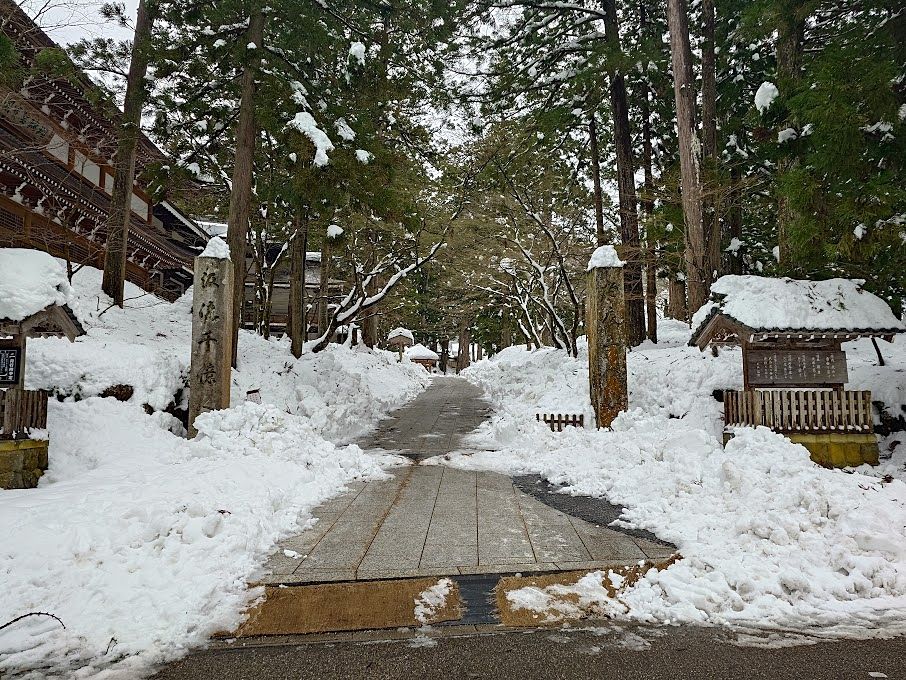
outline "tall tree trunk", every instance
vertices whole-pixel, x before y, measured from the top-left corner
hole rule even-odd
[[[776,53],[778,85],[782,99],[788,98],[799,80],[805,27],[805,19],[802,15],[802,1],[778,3],[777,13],[779,17],[777,29]],[[791,240],[789,231],[795,216],[785,193],[777,188],[777,213],[779,260],[781,268],[791,273],[794,266]],[[797,166],[796,158],[785,155],[778,160],[776,176],[781,177]]]
[[[702,61],[702,122],[703,164],[705,180],[703,190],[703,228],[707,244],[707,259],[706,270],[709,286],[721,269],[721,244],[720,219],[717,208],[718,151],[717,145],[716,74],[715,26],[716,22],[714,0],[702,0],[703,28]]]
[[[606,238],[604,229],[603,206],[603,201],[600,174],[600,157],[598,143],[596,121],[593,112],[589,122],[590,156],[591,167],[593,179],[594,193],[593,195],[596,225],[596,237],[598,247],[606,244]]]
[[[702,192],[700,172],[700,143],[697,135],[695,109],[695,90],[692,72],[692,58],[685,0],[668,0],[667,7],[676,106],[681,178],[682,199],[685,227],[685,254],[688,295],[687,310],[698,310],[708,299],[710,275],[707,271],[705,238],[702,214]]]
[[[730,181],[731,185],[730,202],[727,221],[727,236],[725,240],[729,243],[736,239],[741,241],[742,233],[742,203],[741,172],[738,167],[733,166],[730,171]],[[742,257],[738,249],[734,251],[725,253],[726,271],[730,274],[742,274]]]
[[[325,235],[322,241],[320,271],[320,277],[318,309],[318,335],[322,335],[327,327],[330,318],[329,309],[329,288],[331,261],[331,252],[332,248],[331,239]]]
[[[297,213],[295,220],[295,232],[290,252],[289,322],[289,334],[291,342],[291,353],[298,358],[301,354],[306,337],[305,290],[305,270],[308,226],[307,221],[303,220],[301,214]]]
[[[649,97],[649,89],[647,79],[643,76],[640,83],[640,93],[643,142],[643,154],[642,161],[644,177],[644,187],[641,199],[641,204],[646,220],[650,220],[653,212],[654,204],[653,154]],[[657,265],[657,246],[650,232],[650,228],[646,227],[646,239],[647,251],[646,256],[646,285],[645,289],[647,338],[652,342],[657,343],[657,279],[656,275]],[[647,37],[649,29],[646,8],[646,0],[642,0],[639,5],[640,27],[643,39]]]
[[[124,302],[124,286],[127,263],[127,244],[135,170],[137,146],[141,133],[141,115],[146,93],[145,79],[149,62],[151,37],[156,8],[146,0],[139,0],[136,25],[129,70],[127,76],[123,115],[119,133],[117,151],[114,163],[114,182],[112,190],[110,211],[106,223],[107,234],[102,289],[121,308]]]
[[[471,338],[468,322],[462,324],[460,329],[458,342],[459,342],[457,362],[457,373],[468,367],[471,362],[470,354]]]
[[[501,329],[499,350],[510,347],[513,343],[513,327],[512,320],[507,314],[501,321]]]
[[[259,6],[251,12],[247,37],[249,44],[253,43],[257,48],[247,50],[247,61],[242,76],[239,115],[236,133],[236,150],[231,189],[227,238],[234,269],[233,366],[237,366],[238,332],[241,322],[246,272],[245,250],[250,217],[257,129],[255,114],[256,77],[263,45],[264,15]]]
[[[672,274],[669,279],[668,290],[668,303],[667,316],[674,319],[684,321],[688,320],[688,309],[686,303],[686,288],[685,281],[676,274]]]
[[[636,192],[634,179],[635,167],[633,156],[626,89],[624,75],[611,68],[609,92],[613,118],[620,211],[621,238],[624,248],[626,263],[624,267],[624,285],[627,310],[627,339],[630,345],[637,345],[645,339],[645,317],[642,278],[642,258],[639,233]],[[606,4],[605,32],[606,40],[612,49],[619,50],[620,46],[615,0],[608,0]]]
[[[374,348],[378,342],[378,306],[369,310],[366,317],[361,320],[363,343],[370,348]],[[372,295],[378,292],[382,286],[379,283],[376,277],[366,288],[366,294]]]

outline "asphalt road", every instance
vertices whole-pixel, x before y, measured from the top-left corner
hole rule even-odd
[[[747,680],[842,680],[852,678],[906,678],[906,638],[887,640],[825,642],[785,646],[769,639],[740,639],[723,631],[691,627],[644,628],[610,624],[597,628],[570,631],[551,629],[512,632],[457,635],[454,629],[436,630],[442,637],[366,641],[336,638],[306,643],[290,640],[274,644],[223,647],[195,653],[163,669],[156,680],[258,680],[276,678],[283,680],[368,679],[479,679],[609,680],[658,679],[673,680],[743,678]]]

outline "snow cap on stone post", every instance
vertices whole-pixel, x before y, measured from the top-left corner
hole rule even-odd
[[[597,248],[593,253],[590,259],[587,268],[587,272],[597,268],[621,268],[625,265],[620,258],[614,246],[610,245],[604,245]]]
[[[219,236],[213,236],[208,242],[206,247],[199,257],[205,257],[217,259],[230,259],[230,252],[228,244]]]

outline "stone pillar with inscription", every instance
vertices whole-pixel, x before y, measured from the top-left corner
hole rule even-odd
[[[230,403],[233,309],[232,299],[234,282],[233,268],[227,244],[218,237],[213,237],[203,252],[195,260],[193,302],[191,363],[189,385],[189,436],[193,437],[198,433],[194,426],[195,418],[204,412],[228,408]]]
[[[589,380],[591,401],[594,409],[598,428],[609,427],[617,415],[628,407],[626,351],[627,346],[623,265],[613,246],[601,246],[593,253],[588,266],[588,274],[586,310],[586,330],[589,354]]]

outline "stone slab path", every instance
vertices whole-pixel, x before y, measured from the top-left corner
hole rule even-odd
[[[517,489],[510,478],[496,473],[465,471],[441,466],[414,464],[398,470],[390,480],[351,484],[347,492],[318,507],[313,513],[319,520],[314,528],[283,542],[266,567],[269,574],[257,580],[265,584],[292,584],[422,576],[554,571],[598,568],[667,557],[674,551],[668,546],[618,532],[563,513]],[[491,412],[478,389],[460,378],[439,378],[422,394],[383,423],[368,440],[360,443],[364,448],[397,451],[417,461],[459,449],[463,436],[479,425]],[[303,556],[295,559],[284,556],[283,548]]]

